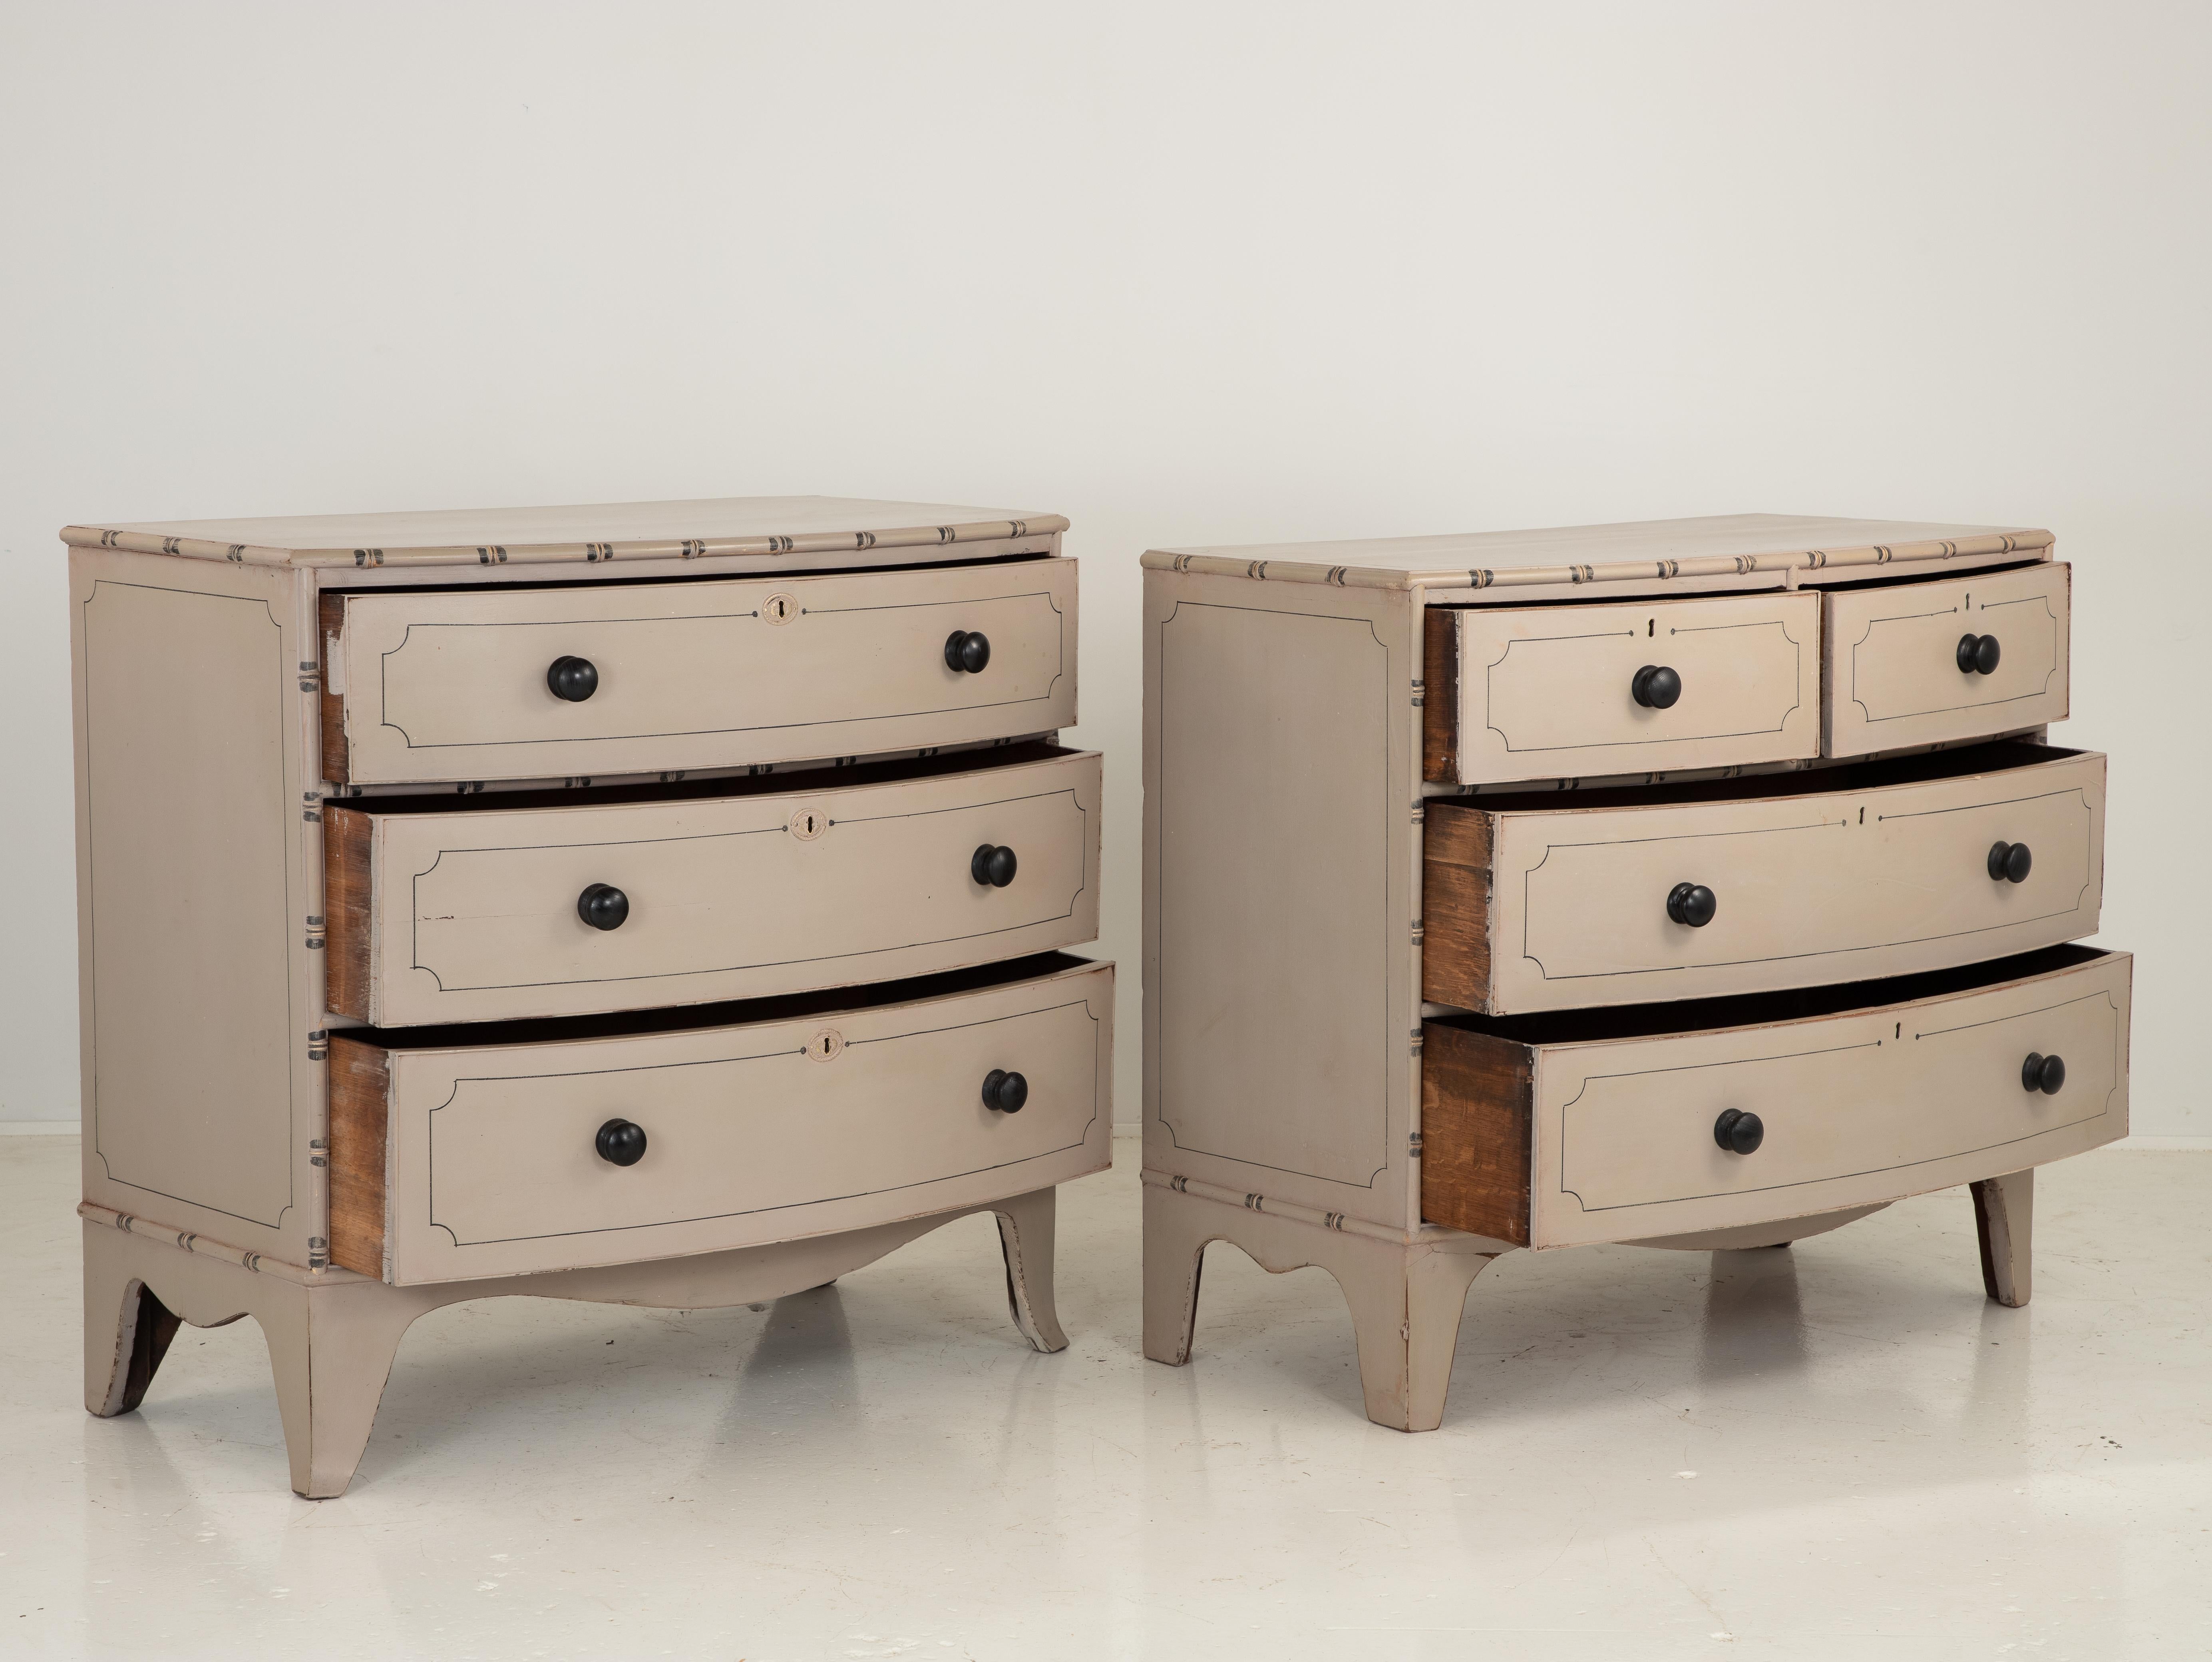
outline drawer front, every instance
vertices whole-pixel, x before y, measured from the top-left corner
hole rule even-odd
[[[1446,776],[1468,784],[1687,769],[1810,757],[1818,753],[1819,597],[1793,593],[1651,603],[1522,609],[1468,608],[1451,612],[1457,634],[1456,761]],[[1673,671],[1674,687],[1661,686],[1653,702],[1638,701],[1638,674],[1646,668]]]
[[[325,777],[355,784],[556,778],[690,770],[937,746],[1052,731],[1075,720],[1077,572],[1073,561],[1054,559],[931,570],[692,583],[330,596],[324,631],[337,616],[335,649],[326,640]],[[548,672],[565,658],[590,664],[595,685],[580,701],[555,695]],[[948,663],[947,640],[954,632],[985,637],[988,657],[973,671]]]
[[[2050,562],[2013,572],[1826,594],[1822,754],[1845,756],[2023,730],[2064,719],[2068,714],[2070,567]],[[1960,641],[1967,635],[1999,643],[1993,669],[1961,668]]]
[[[1954,996],[1802,1022],[1595,1044],[1537,1046],[1534,1061],[1531,1244],[1550,1246],[1646,1238],[1788,1218],[1889,1199],[2023,1168],[2109,1142],[2126,1134],[2130,960],[2116,953],[2031,979]],[[1714,1135],[1716,1119],[1730,1108],[1757,1113],[1765,1138],[1749,1156],[1723,1150]],[[2063,1058],[2064,1082],[2054,1095],[2022,1087],[2022,1065],[2030,1053]]]
[[[326,809],[331,1008],[380,1026],[521,1018],[744,998],[927,974],[1090,941],[1097,936],[1101,758],[1095,752],[842,789],[824,785],[811,790],[628,805],[394,814]],[[612,929],[587,924],[579,901],[601,884],[620,892],[623,914]],[[1010,880],[977,881],[975,855],[984,846],[1012,850]]]
[[[2008,955],[2094,933],[2100,914],[2106,760],[2092,753],[2019,768],[1848,793],[1784,797],[1655,807],[1498,815],[1492,1010],[1501,1013],[1723,995],[1903,974]],[[1715,905],[1709,922],[1694,926],[1669,915],[1668,895],[1684,883],[1708,889]],[[1990,850],[1997,841],[2028,848],[2024,881],[1990,875]]]
[[[404,1283],[543,1271],[732,1248],[860,1227],[983,1202],[1066,1180],[1110,1164],[1112,967],[1086,964],[1032,980],[939,998],[769,1024],[551,1044],[387,1052],[389,1124],[386,1186],[390,1279]],[[643,1128],[646,1149],[634,1165],[614,1165],[596,1152],[598,1131],[616,1118]],[[1024,1075],[1028,1099],[1011,1114],[985,1105],[981,1088],[994,1069]]]

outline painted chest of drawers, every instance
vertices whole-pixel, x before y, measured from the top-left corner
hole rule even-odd
[[[296,1490],[329,1496],[351,1480],[401,1335],[416,1314],[455,1301],[507,1293],[687,1307],[754,1302],[816,1287],[959,1215],[998,1216],[1015,1322],[1040,1350],[1064,1347],[1052,1305],[1054,1185],[1109,1164],[1113,967],[1065,953],[1097,933],[1101,758],[1057,744],[1076,714],[1077,584],[1057,518],[927,505],[802,498],[71,529],[83,1052],[87,1406],[103,1416],[137,1407],[178,1327],[255,1316],[269,1341]]]
[[[2069,575],[2044,531],[1759,516],[1485,535],[1146,554],[1145,1350],[1157,1361],[1189,1358],[1204,1246],[1226,1239],[1272,1270],[1327,1266],[1351,1302],[1370,1417],[1408,1430],[1440,1423],[1464,1298],[1479,1271],[1504,1251],[1613,1241],[1698,1249],[1786,1245],[1923,1191],[1972,1185],[1988,1295],[2008,1306],[2027,1301],[2033,1168],[2125,1134],[2130,959],[2072,944],[2099,927],[2106,760],[2045,742],[2068,709]]]

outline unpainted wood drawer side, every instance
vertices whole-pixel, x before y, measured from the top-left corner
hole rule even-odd
[[[1526,1046],[1501,1038],[1442,1024],[1425,1024],[1422,1060],[1421,1210],[1425,1221],[1516,1244],[1528,1243],[1533,1105],[1531,1053]]]
[[[331,1010],[361,1021],[370,1021],[373,819],[369,813],[325,804],[323,809],[326,922],[325,1005]]]
[[[1424,630],[1423,779],[1431,783],[1452,783],[1458,779],[1457,733],[1459,649],[1458,614],[1449,609],[1431,607],[1425,610]]]
[[[1423,997],[1429,1001],[1481,1011],[1491,1010],[1492,875],[1496,822],[1491,813],[1475,807],[1433,800],[1425,806],[1424,825],[1423,934]]]
[[[335,658],[334,640],[343,628],[345,597],[338,591],[324,591],[318,599],[318,654],[321,662],[319,709],[322,760],[321,776],[325,781],[349,783],[349,752],[344,725],[343,696],[333,692],[331,685]]]
[[[338,1035],[331,1040],[329,1063],[329,1148],[330,1256],[331,1264],[380,1280],[386,1275],[387,1137],[390,1085],[387,1052],[380,1046]]]

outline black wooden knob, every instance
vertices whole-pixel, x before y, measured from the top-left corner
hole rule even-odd
[[[629,916],[629,906],[626,895],[617,888],[604,883],[593,883],[582,891],[577,903],[578,915],[588,925],[601,931],[611,931],[620,926]]]
[[[2000,644],[1996,636],[1966,634],[1960,639],[1956,651],[1956,664],[1962,673],[1990,675],[1997,668],[2001,656]]]
[[[1717,898],[1710,888],[1688,883],[1677,883],[1669,893],[1666,903],[1668,914],[1672,920],[1692,927],[1702,927],[1711,922],[1717,913]]]
[[[595,665],[588,659],[574,656],[563,656],[555,660],[547,671],[547,685],[555,696],[567,701],[583,701],[592,696],[599,684],[599,675]]]
[[[1018,1113],[1026,1102],[1028,1092],[1027,1082],[1022,1074],[994,1068],[986,1077],[981,1086],[981,1098],[988,1107],[1002,1113]]]
[[[971,876],[977,884],[1003,889],[1014,881],[1018,863],[1015,851],[1008,846],[985,844],[976,848],[971,858]]]
[[[642,1127],[632,1122],[617,1118],[606,1121],[598,1131],[595,1139],[596,1150],[602,1158],[613,1164],[624,1167],[635,1165],[644,1156],[647,1144],[647,1135]]]
[[[1717,1144],[1723,1150],[1747,1156],[1758,1149],[1763,1142],[1763,1123],[1757,1114],[1744,1110],[1729,1109],[1722,1113],[1714,1124],[1714,1136]]]
[[[2067,1072],[2061,1057],[2032,1052],[2024,1060],[2021,1073],[2022,1086],[2025,1090],[2054,1095],[2063,1088]]]
[[[1987,872],[1991,880],[2021,883],[2027,878],[2032,867],[2032,852],[2025,843],[2009,843],[2001,840],[1991,845],[1987,858]]]
[[[956,630],[947,639],[945,649],[945,659],[948,667],[957,672],[975,673],[984,670],[989,660],[991,648],[987,637],[980,632],[966,632]]]
[[[1632,682],[1632,693],[1636,703],[1647,707],[1664,709],[1674,706],[1681,695],[1681,682],[1678,673],[1671,667],[1646,665],[1637,670]]]

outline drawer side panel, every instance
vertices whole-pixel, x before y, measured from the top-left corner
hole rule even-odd
[[[1431,1022],[1425,1026],[1423,1059],[1422,1217],[1427,1222],[1524,1245],[1528,1241],[1533,1072],[1530,1052],[1518,1043],[1456,1028]]]

